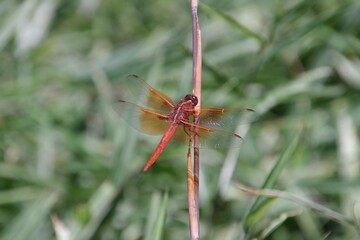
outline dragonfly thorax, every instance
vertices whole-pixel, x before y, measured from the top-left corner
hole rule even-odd
[[[181,99],[170,114],[169,117],[170,120],[175,122],[180,123],[181,121],[182,120],[186,119],[186,121],[189,117],[193,112],[194,111],[192,111],[197,104],[198,103],[198,99],[195,95],[189,94],[185,96],[184,99]]]

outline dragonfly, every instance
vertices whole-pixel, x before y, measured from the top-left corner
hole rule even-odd
[[[246,123],[250,122],[257,118],[254,110],[250,108],[221,108],[205,107],[197,108],[198,102],[198,98],[192,94],[188,94],[177,102],[173,101],[170,97],[152,87],[137,75],[129,75],[122,90],[126,95],[131,97],[136,103],[121,99],[117,100],[113,105],[114,110],[131,126],[141,132],[152,135],[162,135],[161,139],[146,164],[143,170],[147,171],[155,162],[171,140],[186,143],[194,143],[195,136],[198,136],[199,142],[197,146],[200,148],[215,148],[213,149],[226,148],[231,146],[239,147],[244,140],[239,134],[231,132],[231,127],[245,119]],[[199,120],[195,123],[195,116]]]

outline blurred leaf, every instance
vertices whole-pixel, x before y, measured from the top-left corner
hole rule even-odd
[[[163,196],[161,202],[160,199],[160,194],[158,193],[154,193],[152,199],[150,207],[150,211],[147,220],[147,225],[145,235],[145,240],[161,240],[164,231],[165,225],[166,216],[167,212],[169,195],[167,191]]]
[[[243,25],[238,22],[232,17],[222,12],[220,12],[206,4],[202,2],[200,2],[200,7],[208,13],[221,19],[225,22],[239,31],[243,34],[249,37],[254,38],[260,42],[262,44],[264,44],[266,40],[264,37],[252,31]]]
[[[118,191],[112,183],[108,182],[104,182],[99,187],[90,200],[89,204],[90,212],[90,219],[88,223],[74,239],[84,240],[91,239],[94,235],[110,209],[113,203],[114,199],[118,193]],[[76,234],[71,234],[74,235]]]
[[[308,209],[310,209],[319,213],[331,219],[344,225],[352,225],[357,227],[356,222],[354,219],[349,218],[342,214],[332,210],[329,208],[315,202],[298,196],[294,194],[283,191],[275,190],[267,188],[268,189],[262,189],[260,190],[247,188],[245,187],[240,187],[246,191],[251,192],[255,194],[260,196],[264,196],[268,198],[280,198],[289,200],[298,204]]]
[[[21,182],[34,184],[45,187],[51,187],[56,186],[56,182],[54,180],[48,179],[38,175],[35,171],[30,171],[19,166],[15,165],[0,163],[0,178],[10,179],[13,180]]]
[[[43,224],[50,221],[50,216],[51,210],[58,199],[60,195],[56,192],[51,192],[45,193],[45,192],[38,196],[39,198],[31,203],[25,205],[20,213],[9,224],[6,230],[1,234],[0,238],[4,240],[27,240],[36,239],[34,236],[35,232],[39,230]]]
[[[5,204],[15,203],[18,202],[27,201],[35,199],[39,197],[39,194],[43,193],[43,190],[39,188],[25,187],[21,187],[17,188],[12,188],[14,189],[0,191],[0,205]]]
[[[267,188],[271,188],[275,186],[277,180],[281,172],[284,168],[286,164],[290,159],[296,148],[299,142],[300,134],[296,133],[292,138],[287,147],[284,151],[280,156],[271,170],[268,175],[264,183],[261,188],[263,189]],[[273,203],[273,199],[269,199],[258,196],[250,208],[244,219],[245,225],[248,230],[252,225],[261,218],[262,218],[265,212]]]
[[[279,217],[272,220],[271,221],[269,225],[261,232],[260,237],[261,239],[265,239],[267,237],[280,226],[289,218],[294,217],[302,213],[300,212],[302,211],[298,210],[296,211],[286,212],[281,214]]]
[[[71,240],[70,232],[67,226],[65,226],[61,220],[55,215],[52,215],[51,218],[53,225],[57,240]]]

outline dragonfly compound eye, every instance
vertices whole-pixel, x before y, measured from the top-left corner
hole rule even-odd
[[[194,106],[196,106],[198,102],[198,99],[195,95],[189,94],[187,95],[186,95],[184,99],[187,101],[191,101],[191,104]]]
[[[193,106],[196,106],[198,103],[198,99],[195,95],[191,95],[191,101]]]

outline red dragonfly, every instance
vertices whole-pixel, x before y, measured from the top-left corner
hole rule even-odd
[[[112,105],[115,111],[133,127],[141,132],[152,135],[163,135],[156,148],[144,167],[144,171],[148,170],[150,166],[154,163],[172,138],[177,141],[187,142],[191,141],[196,133],[200,138],[199,148],[228,148],[233,140],[236,146],[240,145],[242,141],[241,135],[226,130],[243,119],[247,122],[253,121],[255,115],[255,111],[249,108],[211,108],[205,107],[195,110],[195,107],[198,103],[198,99],[195,95],[189,94],[176,103],[169,97],[153,88],[142,79],[136,75],[129,75],[126,84],[126,89],[132,96],[136,100],[138,104],[132,103],[125,100],[119,100]],[[199,118],[199,123],[194,123],[194,115],[197,110]]]

